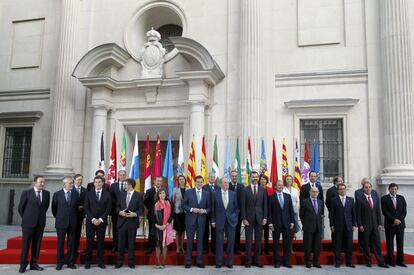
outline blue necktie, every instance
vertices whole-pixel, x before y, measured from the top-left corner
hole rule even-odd
[[[200,204],[201,200],[201,190],[197,190],[197,203]]]
[[[99,203],[100,200],[100,192],[99,190],[96,194],[96,198]]]
[[[69,205],[70,203],[70,198],[71,200],[70,192],[66,192],[66,200]]]
[[[278,197],[279,203],[281,208],[283,209],[284,204],[284,200],[283,195],[282,193],[278,193]]]
[[[318,204],[316,199],[313,199],[313,206],[316,214],[318,214]]]

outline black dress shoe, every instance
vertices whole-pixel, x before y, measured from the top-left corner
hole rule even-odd
[[[72,264],[68,264],[67,267],[71,269],[77,269],[76,265]]]
[[[292,265],[288,264],[283,264],[284,267],[288,268],[292,268]]]
[[[197,267],[201,268],[205,268],[205,265],[203,264],[197,264]]]
[[[105,269],[106,268],[105,264],[98,264],[98,267],[102,269]]]
[[[321,268],[323,267],[319,264],[313,264],[313,267],[317,268]]]
[[[367,268],[368,267],[372,267],[372,266],[371,262],[367,262],[369,263],[366,263]]]
[[[85,264],[84,268],[86,269],[90,269],[91,268],[90,264]]]
[[[256,263],[253,265],[259,268],[263,268],[264,266],[260,263]]]
[[[232,264],[228,264],[227,266],[226,264],[227,268],[228,268],[232,269],[233,267],[233,265]]]
[[[134,269],[135,269],[135,264],[128,264],[129,268]]]
[[[219,264],[219,265],[214,266],[217,268],[221,268],[223,266]]]
[[[402,267],[407,267],[407,265],[403,263],[398,263],[395,265]]]
[[[311,268],[311,264],[306,264],[305,267],[307,268]]]
[[[27,266],[20,266],[19,271],[19,273],[25,273],[26,269]]]
[[[190,267],[191,269],[191,264],[185,264],[185,268],[189,269]]]
[[[280,263],[276,263],[275,265],[274,263],[274,268],[280,268],[281,264],[280,266]]]
[[[388,263],[389,266],[394,267],[397,265],[393,263]]]
[[[57,269],[58,271],[62,270],[63,265],[62,264],[58,264],[56,267],[56,271]]]
[[[45,269],[36,264],[33,265],[30,265],[30,270],[44,271],[43,270]]]
[[[335,268],[340,268],[341,264],[337,263],[333,266],[335,266]]]
[[[251,264],[247,263],[245,264],[245,268],[250,268],[251,266]]]
[[[114,268],[117,269],[121,268],[123,266],[121,265],[123,264],[119,263],[115,265]]]
[[[384,263],[381,263],[377,265],[380,267],[385,268],[389,268],[389,266]]]
[[[347,263],[349,264],[346,264],[346,266],[351,268],[355,268],[355,265],[351,263]]]

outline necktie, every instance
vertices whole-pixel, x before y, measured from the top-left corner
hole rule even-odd
[[[342,203],[345,208],[345,204],[346,202],[345,197],[341,197]]]
[[[119,182],[120,193],[121,192],[123,191],[123,182]]]
[[[283,209],[284,203],[284,199],[282,193],[278,193],[278,197],[279,203],[281,208]]]
[[[371,209],[373,209],[373,202],[370,195],[368,195],[368,201]]]
[[[96,198],[99,203],[100,200],[100,191],[97,191],[96,194]]]
[[[37,195],[36,196],[39,203],[41,203],[41,194],[40,196],[41,191],[37,191]]]
[[[78,195],[82,194],[81,193],[81,188],[77,188]]]
[[[254,187],[253,194],[254,198],[256,199],[257,195],[257,185],[256,184],[252,186]]]
[[[396,196],[392,196],[392,199],[395,210],[397,207],[397,205]]]
[[[131,193],[129,191],[127,194],[126,203],[126,207],[128,207],[130,202],[131,197]]]
[[[222,197],[223,201],[223,204],[225,209],[227,209],[228,202],[227,193],[225,190],[222,194],[223,198]]]
[[[211,183],[210,187],[213,192],[214,190],[214,185],[212,184]]]
[[[199,190],[197,190],[197,203],[200,204],[201,200],[201,191]]]
[[[317,200],[315,199],[313,199],[313,206],[316,214],[317,213],[318,215],[318,207]]]
[[[70,192],[66,192],[66,200],[69,205],[70,203],[71,196],[69,195],[71,195]]]
[[[234,191],[237,192],[237,184],[233,184]]]

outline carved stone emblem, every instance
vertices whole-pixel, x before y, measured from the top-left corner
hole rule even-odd
[[[146,33],[148,43],[147,41],[142,49],[140,53],[140,62],[142,66],[142,78],[162,78],[163,72],[164,57],[166,52],[162,45],[159,41],[161,37],[160,33],[153,29],[152,29]]]

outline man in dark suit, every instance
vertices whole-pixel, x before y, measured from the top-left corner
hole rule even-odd
[[[135,268],[135,249],[136,233],[139,226],[139,218],[142,214],[144,208],[143,199],[140,193],[134,191],[136,183],[133,179],[125,179],[125,192],[122,192],[118,201],[116,210],[119,216],[117,220],[118,234],[118,259],[115,268],[119,268],[123,265],[124,259],[124,253],[127,247],[128,255],[128,264],[130,268]]]
[[[215,246],[216,242],[215,233],[216,233],[213,227],[211,227],[211,213],[208,213],[206,217],[205,232],[204,230],[203,248],[204,252],[206,255],[209,251],[209,243],[210,231],[211,233],[211,240],[210,247],[213,254],[215,254]],[[215,191],[219,191],[220,189],[221,188],[216,185],[216,177],[214,172],[210,172],[208,175],[208,184],[205,184],[203,187],[204,190],[210,193],[210,198],[214,197],[212,195]]]
[[[191,257],[195,234],[197,232],[197,256],[196,261],[198,267],[203,268],[205,267],[203,261],[203,245],[201,240],[203,240],[206,220],[206,215],[211,212],[211,200],[210,193],[202,189],[203,183],[203,177],[199,175],[195,177],[195,188],[190,189],[186,191],[184,201],[183,199],[182,207],[186,214],[185,218],[187,239],[186,256],[185,268],[190,268],[192,261]]]
[[[238,183],[238,172],[234,170],[231,173],[231,181],[229,185],[229,190],[233,191],[236,193],[237,203],[238,222],[235,229],[235,233],[234,252],[236,254],[241,254],[240,239],[242,218],[241,217],[241,209],[243,193],[244,189],[244,185],[240,183]]]
[[[323,190],[321,186],[317,181],[318,177],[317,173],[315,171],[311,171],[309,174],[309,178],[310,182],[309,183],[302,186],[300,192],[300,201],[302,201],[310,197],[310,189],[313,187],[317,187],[319,191],[318,199],[322,201],[323,202],[324,201]]]
[[[90,268],[92,252],[95,235],[96,233],[97,249],[97,264],[102,269],[106,268],[104,262],[104,245],[105,233],[108,222],[108,215],[110,214],[112,201],[109,191],[103,189],[103,179],[97,175],[94,179],[95,188],[86,194],[84,208],[86,215],[86,235],[87,247],[85,257],[85,270]]]
[[[242,203],[241,214],[244,226],[245,226],[246,244],[246,260],[245,267],[250,268],[252,261],[251,249],[253,236],[254,235],[255,245],[254,261],[253,265],[262,268],[263,266],[260,261],[261,251],[261,244],[263,232],[263,227],[267,222],[268,211],[267,194],[265,189],[258,184],[259,180],[259,175],[255,170],[251,174],[251,184],[244,189]]]
[[[399,266],[406,267],[404,263],[404,239],[405,219],[407,212],[407,204],[404,197],[397,194],[399,186],[395,183],[391,183],[388,187],[389,193],[388,195],[384,195],[381,199],[382,212],[384,216],[384,223],[386,240],[387,248],[387,261],[390,266],[395,266],[395,263]],[[397,249],[397,257],[396,262],[394,255],[394,237],[396,237]]]
[[[381,251],[379,229],[383,230],[380,208],[380,203],[379,198],[372,196],[372,186],[370,182],[365,182],[363,186],[364,195],[356,198],[356,204],[355,204],[357,223],[360,232],[362,233],[361,238],[362,243],[361,244],[366,263],[366,266],[371,267],[370,246],[372,247],[379,266],[380,267],[388,268],[389,266],[385,264]]]
[[[155,225],[152,221],[156,220],[150,216],[155,214],[154,213],[154,209],[156,201],[155,200],[155,195],[162,186],[163,184],[163,177],[159,176],[154,179],[154,184],[151,188],[146,191],[144,199],[144,204],[147,209],[148,231],[149,232],[148,239],[145,251],[145,254],[149,254],[153,252],[155,250],[156,242],[156,237],[154,234],[156,231]]]
[[[354,207],[354,199],[346,195],[346,187],[344,183],[337,183],[338,196],[331,199],[329,213],[330,227],[333,234],[333,245],[335,257],[335,267],[339,268],[341,264],[342,260],[341,251],[345,250],[346,254],[346,265],[353,268],[355,267],[352,263],[353,235],[353,231],[356,226],[356,217]]]
[[[279,251],[279,244],[280,234],[282,234],[283,244],[283,260],[282,262],[284,267],[292,268],[289,262],[291,255],[291,231],[294,227],[294,213],[292,200],[290,195],[283,192],[284,185],[282,180],[278,180],[276,183],[276,191],[269,199],[268,219],[269,227],[272,232],[273,243],[273,247],[274,267],[279,269],[281,262]]]
[[[319,193],[319,189],[315,186],[310,188],[310,197],[301,201],[299,215],[302,223],[303,237],[304,250],[305,264],[307,268],[311,268],[311,253],[313,250],[313,267],[321,268],[319,261],[321,236],[323,228],[322,223],[324,212],[324,206],[323,202],[318,197]]]
[[[24,273],[28,264],[28,256],[30,246],[31,248],[31,253],[30,270],[36,270],[40,271],[44,269],[37,264],[43,233],[46,221],[46,212],[49,207],[50,199],[50,194],[48,191],[44,190],[45,180],[43,176],[34,176],[34,187],[24,191],[21,196],[18,208],[18,212],[22,219],[22,224],[21,222],[23,236],[19,272]]]
[[[81,234],[85,216],[84,205],[87,189],[82,186],[83,180],[83,176],[80,174],[76,174],[74,177],[74,191],[76,191],[78,195],[77,219],[77,220],[75,232],[75,244],[74,248],[75,252],[75,263],[78,256],[78,252]]]
[[[103,187],[102,187],[105,191],[109,191],[109,187],[108,186],[105,182],[105,172],[102,170],[97,170],[95,173],[95,177],[98,176],[102,178],[103,182]],[[95,188],[94,183],[93,181],[87,184],[87,191],[90,191],[94,189]]]
[[[118,242],[117,223],[118,215],[117,210],[116,208],[122,193],[124,193],[124,189],[123,184],[127,176],[127,174],[125,170],[119,170],[118,173],[118,182],[111,183],[110,190],[112,201],[111,215],[112,229],[112,237],[113,241],[112,252],[116,252],[118,250],[117,248]]]
[[[77,209],[79,201],[77,192],[73,190],[74,182],[72,177],[65,177],[63,180],[63,188],[53,194],[52,205],[52,213],[55,218],[55,226],[57,234],[57,263],[56,270],[62,270],[64,263],[64,248],[65,240],[67,237],[67,266],[72,269],[76,269],[75,262],[75,234],[77,222]]]
[[[237,224],[237,220],[238,213],[236,193],[233,191],[229,190],[229,183],[226,177],[221,178],[221,190],[212,193],[212,207],[211,220],[212,226],[216,231],[216,268],[221,268],[223,261],[223,253],[224,237],[225,231],[227,238],[227,256],[226,265],[229,269],[233,267],[234,242],[235,234],[235,229]]]
[[[337,186],[344,183],[343,178],[340,176],[336,176],[333,180],[333,186],[328,189],[326,193],[326,195],[325,204],[328,210],[329,212],[332,200],[336,199],[336,198],[338,195]]]

